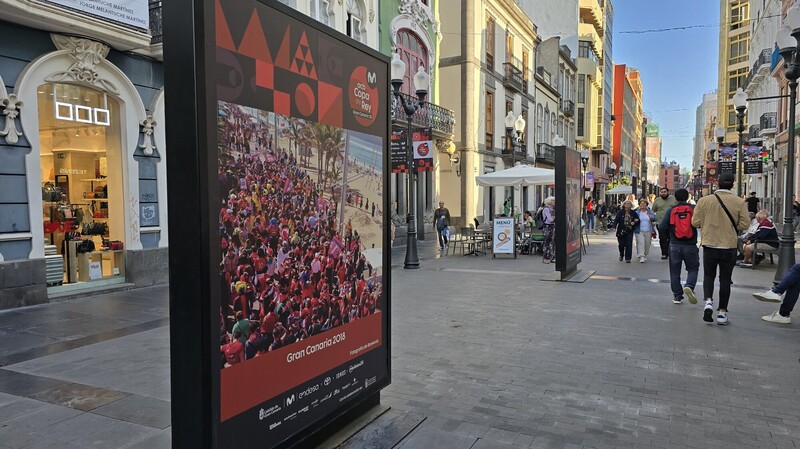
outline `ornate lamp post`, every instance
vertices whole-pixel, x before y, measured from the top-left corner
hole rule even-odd
[[[406,69],[406,65],[400,58],[398,53],[393,53],[391,65],[391,81],[394,96],[399,99],[407,117],[407,147],[406,160],[410,171],[407,177],[407,242],[404,269],[419,269],[419,260],[417,248],[417,239],[416,222],[414,213],[415,205],[418,199],[416,194],[417,172],[413,165],[412,117],[419,110],[424,107],[424,102],[429,86],[430,78],[421,65],[413,78],[413,83],[416,90],[418,101],[408,100],[400,93]]]
[[[583,148],[580,153],[581,155],[581,159],[583,170],[583,188],[585,191],[586,187],[586,174],[589,158],[589,151],[585,148]]]
[[[513,111],[509,111],[507,115],[504,118],[504,122],[506,130],[506,146],[511,154],[511,167],[516,166],[516,158],[517,148],[522,139],[522,135],[525,128],[525,121],[521,114],[515,119]],[[510,209],[511,217],[515,219],[515,187],[512,186],[511,195],[511,202]],[[516,136],[513,134],[516,130]]]
[[[795,254],[794,250],[795,242],[792,223],[793,212],[792,204],[795,188],[794,184],[795,170],[795,133],[797,80],[800,76],[800,34],[800,5],[796,3],[787,11],[785,23],[777,32],[776,40],[779,50],[784,62],[784,75],[789,82],[789,116],[786,177],[784,199],[784,208],[783,225],[779,247],[779,262],[774,279],[775,284],[779,282],[787,270],[795,264]]]
[[[744,153],[743,148],[743,133],[745,129],[744,119],[745,117],[747,106],[747,95],[740,86],[733,96],[733,101],[738,123],[736,129],[738,133],[737,158],[736,171],[737,169],[737,194],[740,198],[742,195],[742,178]]]
[[[616,171],[617,167],[616,163],[612,161],[609,166],[610,170],[611,168],[612,180],[616,181],[616,175],[617,175]]]

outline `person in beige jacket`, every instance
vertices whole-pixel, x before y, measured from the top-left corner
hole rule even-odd
[[[749,228],[750,220],[745,201],[730,191],[734,183],[734,175],[726,173],[719,176],[719,188],[714,194],[703,197],[698,201],[693,213],[692,225],[701,229],[701,246],[703,250],[703,287],[705,302],[703,320],[709,323],[713,322],[713,301],[714,285],[718,266],[720,287],[717,325],[729,325],[728,312],[728,304],[730,296],[731,277],[736,261],[738,233]]]

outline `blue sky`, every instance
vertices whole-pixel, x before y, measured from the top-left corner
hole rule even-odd
[[[644,110],[660,127],[663,140],[662,159],[675,160],[683,167],[691,166],[696,107],[700,104],[703,94],[716,89],[718,66],[719,16],[719,1],[678,0],[662,1],[638,0],[612,0],[614,8],[613,42],[612,57],[615,64],[626,64],[640,70],[644,89]],[[698,25],[703,27],[672,31],[634,34],[625,32]]]

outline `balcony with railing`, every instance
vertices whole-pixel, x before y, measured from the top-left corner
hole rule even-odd
[[[743,90],[748,92],[752,92],[752,88],[763,76],[769,76],[769,72],[772,56],[772,49],[766,48],[760,52],[758,57],[751,68],[742,86]]]
[[[506,88],[512,89],[518,92],[523,92],[523,80],[522,71],[514,63],[510,62],[503,63],[504,70],[503,83]]]
[[[575,113],[575,105],[573,101],[564,99],[559,99],[559,109],[563,112],[565,116],[573,117]]]
[[[760,128],[759,136],[769,135],[773,135],[776,133],[777,123],[777,112],[769,112],[761,115],[759,122]]]
[[[749,127],[748,132],[748,138],[751,139],[755,139],[759,138],[760,127],[758,124],[754,124]]]
[[[149,25],[151,37],[151,44],[153,45],[158,44],[163,42],[162,13],[162,0],[149,0]]]
[[[426,128],[430,127],[435,136],[451,139],[454,131],[455,119],[453,111],[432,103],[427,102],[423,102],[422,106],[417,112],[413,114],[411,123],[413,127]],[[393,105],[391,113],[392,122],[396,127],[405,129],[408,123],[408,117],[405,112],[400,101],[393,97]],[[402,93],[401,94],[407,102],[417,102],[417,97]]]
[[[555,149],[552,145],[544,143],[539,143],[536,147],[536,163],[543,163],[553,165],[555,164]]]
[[[509,166],[513,166],[515,162],[524,162],[527,158],[526,143],[523,141],[518,141],[514,138],[510,139],[505,135],[503,140],[504,146],[501,152],[502,157],[505,163]]]

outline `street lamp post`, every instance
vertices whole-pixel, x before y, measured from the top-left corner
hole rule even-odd
[[[421,65],[413,78],[413,82],[418,100],[406,100],[400,91],[407,66],[400,58],[398,53],[393,53],[391,65],[391,81],[394,96],[399,99],[407,117],[407,137],[406,160],[409,171],[407,178],[407,242],[404,269],[419,269],[419,260],[417,248],[417,235],[414,211],[415,202],[418,200],[416,196],[417,172],[413,165],[412,117],[416,112],[424,107],[424,102],[429,86],[430,78]]]
[[[513,111],[509,111],[504,120],[506,131],[506,146],[511,154],[511,167],[514,167],[516,163],[516,155],[518,144],[522,141],[522,136],[525,126],[525,121],[521,114],[515,119]],[[515,192],[516,188],[512,185],[511,196],[510,214],[516,225],[515,206]],[[516,131],[516,136],[514,135],[514,131]]]
[[[789,268],[795,264],[795,241],[792,223],[793,212],[792,205],[794,189],[795,153],[795,129],[797,80],[800,76],[800,4],[796,3],[787,12],[785,23],[777,32],[777,44],[784,63],[785,70],[784,75],[789,82],[789,115],[786,177],[784,199],[784,208],[783,225],[779,247],[779,262],[773,282],[778,283]]]
[[[743,147],[743,133],[745,129],[744,119],[747,107],[747,95],[740,86],[733,96],[733,101],[738,123],[736,130],[738,133],[737,158],[736,168],[737,172],[737,196],[742,197],[742,183],[743,161],[744,154]]]
[[[589,158],[589,151],[585,148],[583,148],[580,153],[581,153],[581,159],[583,170],[583,190],[587,189],[586,188],[586,174]]]

